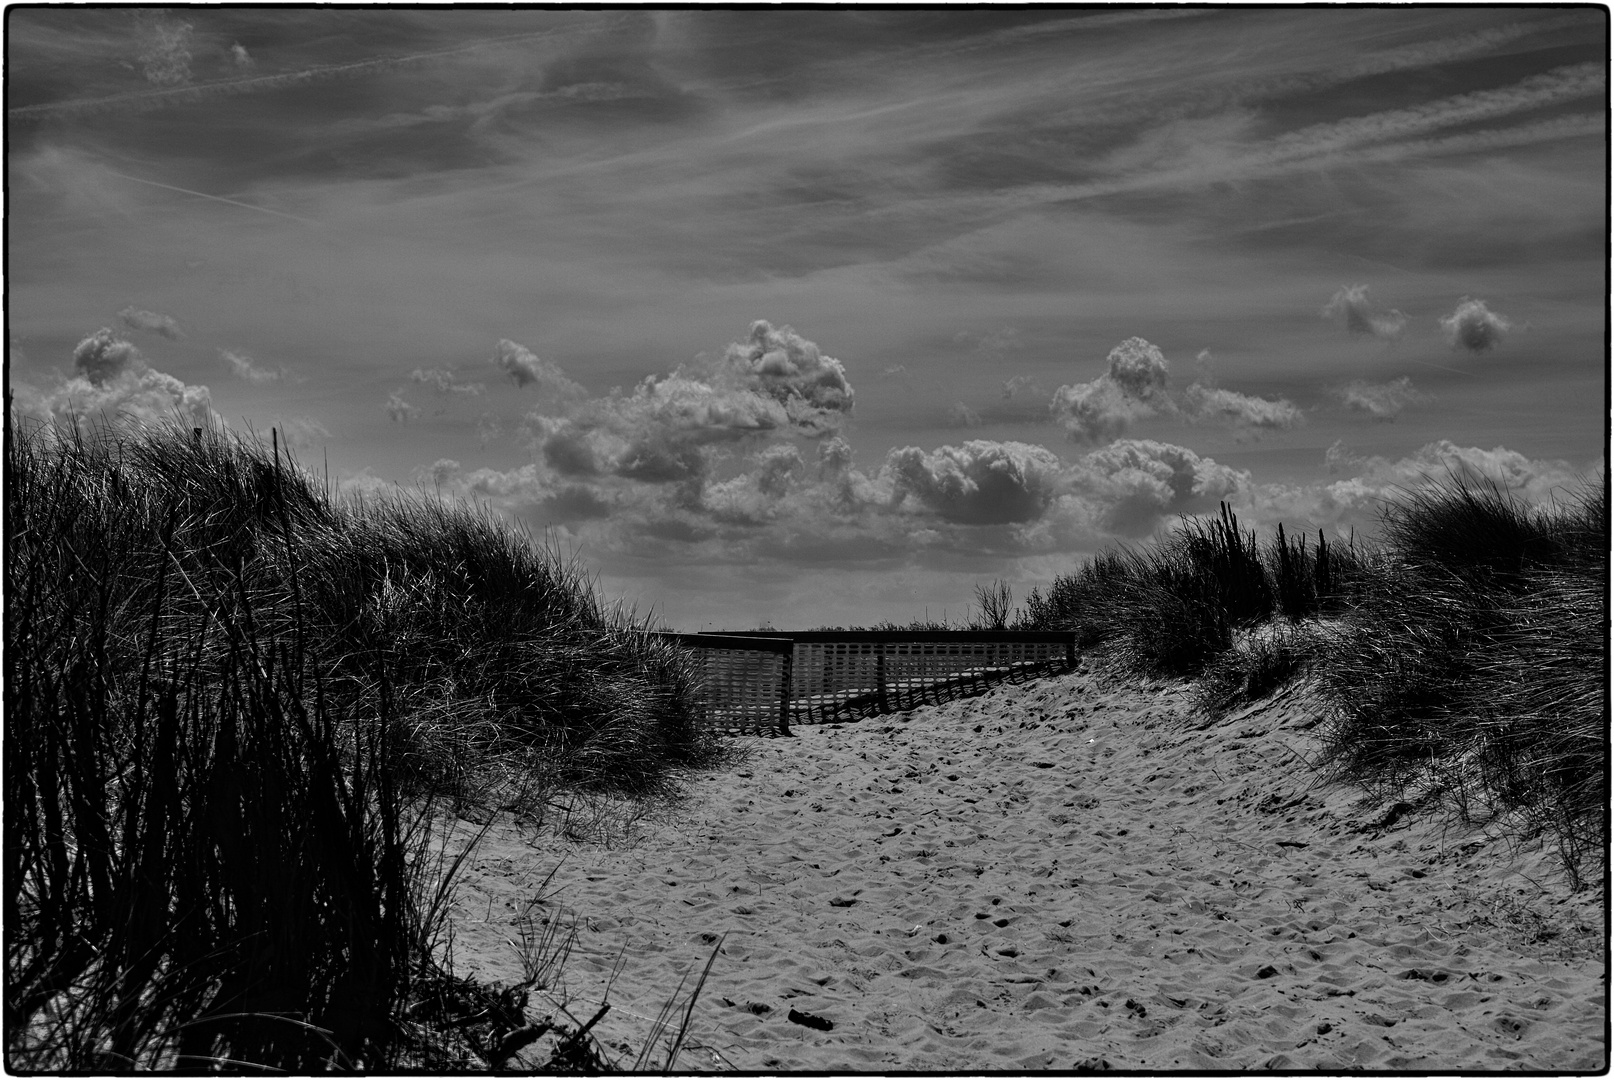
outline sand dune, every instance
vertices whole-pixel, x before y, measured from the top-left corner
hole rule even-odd
[[[499,820],[467,867],[455,909],[456,970],[481,979],[519,981],[511,922],[558,863],[541,913],[579,926],[577,946],[555,994],[586,1019],[608,990],[613,1009],[596,1030],[614,1054],[640,1050],[653,1018],[687,973],[691,983],[722,938],[680,1067],[772,1071],[1136,1069],[1592,1070],[1607,1067],[1602,898],[1567,893],[1550,853],[1523,851],[1315,783],[1305,701],[1294,692],[1211,723],[1191,711],[1181,688],[1119,688],[1080,672],[934,707],[754,742],[753,760],[734,771],[700,777],[674,820],[643,826],[631,844],[578,844]],[[554,1000],[535,995],[531,1011],[551,1012]]]

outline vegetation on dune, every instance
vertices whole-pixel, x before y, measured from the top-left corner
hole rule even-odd
[[[271,448],[214,431],[110,429],[90,434],[39,426],[10,430],[8,415],[5,636],[7,1053],[13,1070],[106,1071],[146,1068],[395,1069],[443,1063],[443,1039],[418,1017],[451,1014],[438,961],[452,871],[426,856],[437,797],[541,809],[555,785],[646,795],[665,788],[669,766],[711,761],[718,747],[693,721],[690,663],[622,612],[604,608],[579,572],[480,512],[417,498],[341,503]],[[490,1023],[471,1060],[497,1067],[510,1032]]]
[[[1301,674],[1311,675],[1327,707],[1324,765],[1335,775],[1388,792],[1419,788],[1442,796],[1468,822],[1500,822],[1526,835],[1554,837],[1572,877],[1579,882],[1606,849],[1607,604],[1609,535],[1606,479],[1564,504],[1532,509],[1489,482],[1456,476],[1385,507],[1381,549],[1296,536],[1279,529],[1264,551],[1224,504],[1218,519],[1191,521],[1145,549],[1110,549],[1028,597],[1015,625],[1028,629],[1067,629],[1121,672],[1195,679],[1199,705],[1216,713],[1263,696]]]

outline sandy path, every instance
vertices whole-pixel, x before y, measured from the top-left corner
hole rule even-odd
[[[756,742],[753,761],[734,772],[701,777],[677,822],[646,826],[633,845],[577,845],[499,823],[472,861],[461,886],[455,922],[458,971],[486,979],[519,980],[508,923],[559,861],[543,910],[581,927],[563,987],[574,1012],[591,1016],[619,959],[603,1041],[637,1051],[658,1008],[727,934],[697,1009],[683,1068],[853,1071],[1113,1068],[1150,1069],[1590,1070],[1606,1067],[1603,917],[1600,901],[1558,885],[1551,858],[1415,820],[1362,831],[1385,811],[1348,790],[1312,787],[1306,711],[1295,697],[1260,704],[1210,726],[1190,712],[1180,689],[1115,689],[1079,672],[936,707]]]

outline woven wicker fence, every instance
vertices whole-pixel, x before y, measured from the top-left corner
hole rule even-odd
[[[976,694],[1004,681],[1018,681],[1071,668],[1075,661],[1074,635],[1067,633],[998,631],[825,631],[788,633],[667,635],[697,653],[702,664],[704,721],[726,731],[789,731],[790,724],[850,720]]]

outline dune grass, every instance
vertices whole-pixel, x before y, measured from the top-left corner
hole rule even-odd
[[[1110,549],[1028,597],[1016,624],[1025,629],[1073,629],[1080,643],[1120,672],[1194,679],[1198,705],[1215,714],[1259,698],[1301,675],[1311,676],[1326,708],[1324,766],[1332,775],[1387,792],[1417,787],[1439,794],[1466,822],[1495,824],[1526,837],[1549,837],[1559,844],[1571,878],[1578,883],[1595,870],[1607,847],[1606,795],[1608,520],[1606,479],[1559,504],[1532,509],[1487,481],[1457,476],[1407,494],[1384,509],[1380,549],[1295,536],[1280,528],[1263,553],[1225,505],[1217,519],[1191,520],[1147,549]]]
[[[1340,774],[1391,787],[1431,783],[1470,821],[1507,823],[1528,836],[1549,836],[1559,843],[1572,874],[1594,871],[1607,846],[1606,800],[1608,527],[1606,480],[1562,504],[1532,509],[1488,483],[1456,477],[1444,485],[1415,493],[1386,510],[1384,530],[1391,558],[1350,616],[1324,635],[1313,670],[1333,716],[1324,730],[1329,761]]]
[[[407,1016],[434,982],[452,872],[425,857],[433,812],[443,802],[524,808],[538,818],[558,788],[642,797],[669,789],[669,769],[713,761],[720,748],[692,719],[693,672],[685,655],[642,632],[643,624],[601,603],[578,570],[482,512],[421,498],[339,501],[271,446],[210,430],[13,428],[8,408],[5,633],[7,1056],[13,1070],[101,1072],[151,1068],[393,1069],[431,1059]]]

